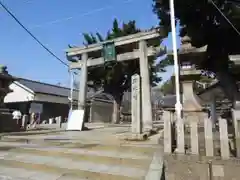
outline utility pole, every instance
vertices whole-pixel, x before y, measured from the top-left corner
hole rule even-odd
[[[180,98],[180,90],[179,71],[179,65],[177,51],[176,32],[175,18],[174,5],[174,0],[170,0],[170,8],[171,20],[172,38],[173,49],[174,61],[175,82],[176,96],[176,100],[175,109],[177,116],[177,134],[178,132],[177,141],[177,148],[179,153],[184,152],[184,138],[181,138],[185,136],[183,135],[184,131],[184,128],[182,116],[182,106]]]

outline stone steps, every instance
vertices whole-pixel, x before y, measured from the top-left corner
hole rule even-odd
[[[28,179],[35,180],[40,179],[53,180],[57,179],[60,180],[75,179],[86,180],[84,179],[93,180],[138,180],[142,179],[146,176],[150,166],[154,152],[156,151],[156,148],[146,147],[111,145],[96,144],[75,142],[64,142],[58,144],[55,142],[35,142],[27,143],[23,141],[14,141],[14,138],[10,139],[4,138],[0,143],[0,179],[4,177],[11,179]]]
[[[4,144],[6,147],[11,146],[15,146],[19,145],[23,146],[32,146],[37,147],[35,146],[46,147],[53,146],[55,147],[79,149],[84,149],[88,151],[92,149],[100,151],[111,151],[124,152],[138,154],[143,155],[141,154],[152,155],[152,151],[156,151],[159,147],[158,145],[146,144],[133,143],[129,144],[121,144],[107,141],[110,143],[103,142],[101,143],[97,141],[92,141],[81,139],[81,142],[72,140],[73,141],[63,140],[50,140],[28,139],[23,139],[11,138],[5,137],[7,138],[2,138],[0,146],[1,149],[1,144]]]

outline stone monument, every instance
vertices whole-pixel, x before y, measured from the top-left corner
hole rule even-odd
[[[140,80],[140,76],[137,74],[136,74],[132,76],[132,96],[131,105],[132,111],[131,115],[132,123],[132,133],[136,134],[140,134],[142,132],[141,127],[141,95],[140,93],[141,89]]]
[[[0,132],[4,132],[19,131],[20,129],[20,125],[18,125],[16,120],[13,120],[12,114],[11,114],[10,110],[5,107],[4,102],[4,97],[5,97],[7,93],[11,92],[10,88],[9,90],[9,85],[16,79],[12,77],[12,76],[8,74],[7,67],[5,66],[0,66]]]

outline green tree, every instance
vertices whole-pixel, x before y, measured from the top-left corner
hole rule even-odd
[[[225,91],[226,95],[232,100],[237,98],[238,90],[236,83],[237,78],[239,77],[239,72],[234,74],[230,67],[231,63],[228,57],[231,54],[240,54],[240,48],[239,44],[240,40],[240,36],[228,22],[215,6],[217,6],[225,15],[237,29],[240,29],[240,2],[236,0],[228,0],[230,1],[222,0],[175,0],[175,8],[176,22],[179,22],[180,26],[180,36],[182,37],[186,35],[190,37],[192,45],[196,47],[201,47],[207,45],[207,53],[205,61],[196,63],[199,68],[209,71],[214,72],[217,78],[220,82]],[[170,20],[169,0],[153,0],[154,11],[157,15],[160,21],[159,25],[169,32],[171,31]]]
[[[193,88],[196,93],[198,93],[206,88],[213,82],[214,82],[215,79],[213,77],[209,77],[209,76],[203,74],[203,76],[202,74],[200,78],[195,84],[194,82]],[[170,95],[175,94],[175,79],[174,77],[176,76],[172,76],[170,79],[163,83],[163,84],[160,89],[161,91],[164,95]]]
[[[160,89],[160,90],[163,94],[164,95],[171,95],[175,94],[175,85],[173,81],[174,77],[172,76],[173,77],[163,83]]]

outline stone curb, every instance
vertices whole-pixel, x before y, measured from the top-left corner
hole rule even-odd
[[[149,169],[145,177],[145,180],[162,180],[163,178],[163,156],[161,152],[155,152],[151,163],[149,167]]]

